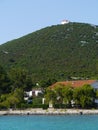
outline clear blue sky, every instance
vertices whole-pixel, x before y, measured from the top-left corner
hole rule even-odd
[[[73,22],[80,22],[89,23],[93,24],[98,25],[98,15],[97,17],[98,9],[98,0],[0,0],[0,44],[4,43],[13,39],[15,39],[27,34],[35,31],[47,26],[55,25],[59,24],[61,20],[66,19]]]

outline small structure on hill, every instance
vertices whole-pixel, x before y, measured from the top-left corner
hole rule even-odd
[[[71,21],[67,20],[62,20],[61,23],[62,25],[67,24]]]

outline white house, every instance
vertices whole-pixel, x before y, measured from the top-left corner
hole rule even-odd
[[[43,91],[40,89],[32,89],[32,91],[24,92],[24,100],[26,101],[30,98],[34,96],[38,96],[39,94],[43,94]]]
[[[26,101],[31,97],[33,96],[32,91],[27,91],[29,92],[24,92],[24,100]]]
[[[87,84],[91,85],[94,89],[96,91],[98,91],[98,81],[96,80],[73,80],[75,81],[70,81],[58,82],[54,84],[51,86],[50,87],[52,88],[56,86],[58,84],[64,85],[65,86],[69,85],[73,87],[74,88],[78,87],[82,87],[83,85]],[[98,106],[98,99],[95,99],[95,102]],[[71,104],[74,105],[74,103],[72,100]]]
[[[32,95],[32,91],[28,91],[30,92],[25,92],[26,96],[28,97],[32,97],[33,93]]]
[[[42,90],[40,89],[33,89],[32,92],[33,96],[38,96],[39,94],[43,94]]]
[[[62,25],[67,24],[71,21],[66,20],[62,20],[61,23]]]

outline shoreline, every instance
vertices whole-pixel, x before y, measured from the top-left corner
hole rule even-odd
[[[49,108],[45,110],[44,110],[40,108],[35,108],[37,109],[32,109],[18,110],[11,110],[13,109],[8,110],[4,110],[0,111],[0,116],[5,115],[97,115],[98,113],[98,109],[92,109],[94,110],[90,109],[59,109]]]

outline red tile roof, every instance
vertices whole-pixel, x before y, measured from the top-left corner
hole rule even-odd
[[[60,84],[66,86],[68,85],[74,88],[79,87],[81,87],[86,84],[91,84],[97,81],[95,80],[78,80],[74,81],[69,81],[57,82],[51,86],[49,87],[53,87],[52,88],[56,86],[58,84]]]

